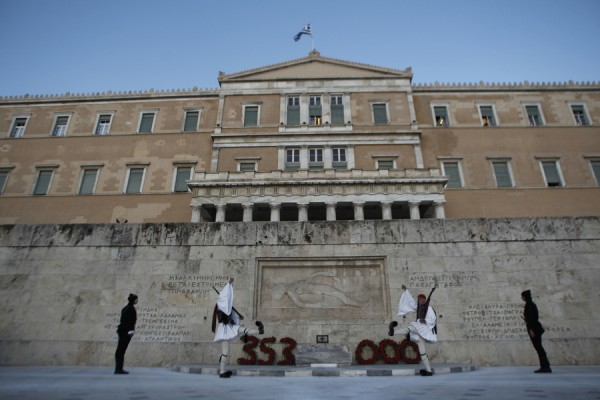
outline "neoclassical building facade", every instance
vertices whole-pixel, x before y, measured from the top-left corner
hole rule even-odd
[[[471,218],[562,216],[600,216],[600,83],[542,83],[412,84],[412,68],[392,69],[324,57],[314,50],[304,58],[230,74],[218,73],[219,89],[198,89],[0,97],[0,224],[152,222],[313,221],[388,219]]]

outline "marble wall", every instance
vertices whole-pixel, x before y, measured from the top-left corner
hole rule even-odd
[[[378,221],[213,223],[187,224],[41,225],[0,225],[0,359],[2,364],[112,365],[116,343],[116,325],[129,292],[139,294],[137,332],[126,355],[126,366],[160,366],[217,363],[221,347],[212,341],[211,320],[217,294],[230,276],[235,276],[235,304],[249,326],[257,318],[264,320],[266,335],[278,338],[273,347],[281,357],[281,338],[292,337],[300,344],[315,345],[317,335],[327,335],[330,345],[345,345],[352,351],[363,338],[378,341],[387,338],[387,323],[396,318],[402,326],[411,320],[395,317],[403,283],[413,294],[428,293],[434,284],[439,284],[431,303],[437,313],[439,343],[427,348],[433,363],[473,363],[479,365],[535,365],[538,360],[524,329],[520,292],[531,288],[545,328],[544,343],[552,364],[600,364],[600,296],[596,286],[600,281],[600,218],[538,218],[532,219],[408,220]],[[241,341],[232,346],[232,361],[243,355]]]

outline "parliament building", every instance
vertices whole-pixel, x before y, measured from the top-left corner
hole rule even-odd
[[[413,70],[382,67],[325,57],[313,49],[306,57],[234,73],[218,72],[219,89],[162,90],[0,97],[0,224],[157,223],[255,221],[307,221],[592,216],[600,216],[600,83],[575,82],[547,83],[449,83],[412,84]]]

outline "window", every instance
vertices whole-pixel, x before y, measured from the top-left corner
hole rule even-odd
[[[138,133],[152,133],[153,131],[155,119],[156,111],[144,111],[141,113],[139,126]]]
[[[529,123],[530,126],[540,126],[544,125],[544,124],[540,110],[539,106],[537,105],[525,105],[525,108],[527,116]]]
[[[67,115],[58,115],[60,116],[56,116],[54,126],[51,135],[56,137],[61,136],[65,136],[66,134],[69,120],[69,116]]]
[[[600,185],[600,160],[591,160],[590,163],[592,170],[593,173],[596,180],[596,183],[599,187]],[[0,191],[1,189],[1,184],[0,186]]]
[[[347,167],[346,152],[346,148],[332,148],[332,162],[333,160],[332,167],[335,169],[346,169]]]
[[[495,116],[494,106],[490,105],[480,105],[479,108],[481,118],[482,126],[486,126],[484,127],[491,126],[497,126],[497,120]]]
[[[53,170],[43,170],[39,169],[33,192],[34,195],[47,195],[49,189],[53,174]]]
[[[258,126],[259,107],[255,105],[247,105],[249,106],[244,106],[244,117],[243,126],[247,127],[250,126]]]
[[[572,104],[571,107],[576,126],[586,126],[590,125],[589,119],[584,105],[582,104]]]
[[[300,168],[300,149],[286,149],[286,156],[285,169],[288,170],[296,170]]]
[[[28,121],[28,117],[16,117],[14,120],[12,127],[9,134],[9,137],[14,138],[22,137],[24,134],[25,129]]]
[[[199,116],[200,113],[199,110],[189,110],[185,112],[185,117],[183,131],[186,132],[194,132],[198,130]]]
[[[309,149],[309,169],[321,169],[324,167],[323,158],[323,149],[319,148],[313,148]]]
[[[95,168],[85,168],[83,172],[80,185],[79,192],[80,195],[89,195],[95,193],[95,188],[97,180],[99,169]]]
[[[111,114],[99,114],[97,120],[96,128],[94,134],[97,135],[108,135],[109,133],[111,124],[112,116]]]
[[[256,171],[256,163],[254,162],[249,162],[245,161],[247,162],[240,162],[239,165],[239,171],[243,172],[252,171]]]
[[[0,195],[4,193],[4,190],[6,186],[6,184],[8,180],[9,175],[9,171],[4,170],[0,170]]]
[[[394,169],[394,161],[392,160],[377,160],[377,168],[380,170],[390,170]]]
[[[300,99],[297,95],[292,97],[288,97],[287,106],[287,125],[300,125]]]
[[[309,96],[309,124],[318,126],[322,125],[322,113],[321,96]]]
[[[496,187],[513,187],[512,177],[508,161],[503,161],[499,160],[497,161],[492,161],[492,166],[496,183]]]
[[[442,167],[444,175],[448,175],[449,179],[445,187],[448,188],[461,188],[463,187],[461,175],[459,162],[455,161],[446,161],[442,163]]]
[[[449,126],[449,122],[447,106],[433,106],[433,109],[435,124],[436,127],[447,127]]]
[[[384,124],[388,124],[387,104],[385,103],[374,103],[373,105],[372,103],[373,120],[375,125]]]
[[[128,169],[128,173],[127,180],[125,186],[125,193],[141,193],[143,185],[143,181],[145,173],[145,167],[131,167]]]
[[[564,186],[559,167],[558,160],[542,160],[541,163],[542,169],[547,187],[562,187]]]
[[[339,95],[334,95],[330,97],[331,119],[331,124],[336,125],[340,125],[344,124],[344,115],[343,96]]]
[[[175,173],[173,189],[173,192],[188,192],[190,191],[187,184],[187,180],[191,179],[192,171],[192,166],[179,166],[175,168],[174,174]]]

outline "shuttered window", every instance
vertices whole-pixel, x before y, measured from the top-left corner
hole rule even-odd
[[[562,187],[563,185],[558,168],[557,161],[542,161],[542,165],[546,181],[548,187]]]
[[[543,124],[540,111],[538,106],[536,105],[528,105],[524,108],[526,108],[527,115],[530,126],[539,126],[543,125]]]
[[[344,115],[343,96],[331,96],[330,106],[331,108],[331,123],[334,125],[340,125],[344,124]]]
[[[507,161],[496,161],[492,163],[496,181],[496,187],[511,187],[513,186],[509,168]]]
[[[191,167],[177,167],[175,175],[174,192],[188,192],[189,190],[186,181],[190,179],[191,173]]]
[[[385,103],[377,103],[379,104],[374,104],[372,105],[373,109],[373,112],[374,124],[388,124],[388,122],[387,107]]]
[[[143,177],[144,175],[144,168],[129,168],[129,175],[125,193],[141,193]]]
[[[52,170],[39,170],[37,179],[33,193],[35,195],[46,195],[48,192],[53,172]]]
[[[155,114],[156,113],[144,113],[143,112],[142,117],[140,122],[139,133],[151,133],[152,131]]]
[[[246,106],[244,109],[244,126],[246,127],[253,126],[257,126],[258,124],[258,106]]]
[[[193,132],[197,131],[198,124],[199,112],[197,111],[187,111],[185,117],[184,128],[184,132]]]
[[[84,169],[81,184],[79,192],[80,195],[86,195],[93,194],[94,192],[98,170],[99,169]]]
[[[287,125],[300,125],[300,97],[288,97],[287,112]]]
[[[440,127],[447,127],[449,126],[449,122],[447,108],[446,106],[434,106],[434,108],[435,126]]]
[[[493,108],[492,106],[480,106],[480,109],[482,121],[482,125],[485,126],[497,126],[497,124]]]
[[[583,105],[573,105],[571,106],[576,125],[581,126],[585,126],[589,125],[589,122],[585,112],[585,109]]]
[[[60,116],[56,118],[56,122],[52,133],[52,136],[65,136],[66,134],[67,126],[69,118],[68,116]]]
[[[445,188],[462,188],[462,183],[460,175],[460,171],[458,162],[444,162],[443,164],[444,174],[448,176],[449,178]]]
[[[591,165],[596,181],[597,185],[600,186],[600,161],[591,161]]]

